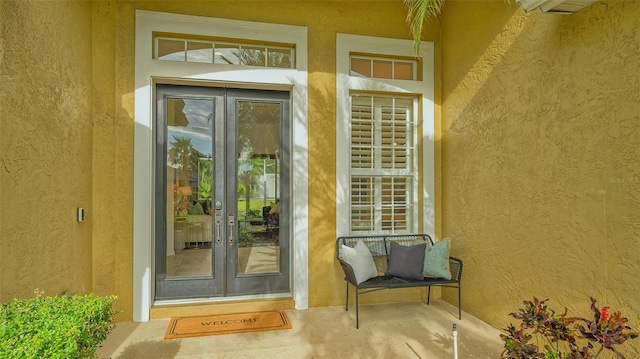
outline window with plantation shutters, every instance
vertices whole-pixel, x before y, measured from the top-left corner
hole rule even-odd
[[[351,96],[351,141],[350,150],[351,172],[350,176],[351,188],[351,232],[356,233],[396,233],[409,232],[413,226],[413,207],[415,172],[415,151],[414,98],[377,96],[359,94]]]
[[[348,34],[336,34],[336,235],[426,233],[435,238],[436,211],[435,200],[435,147],[434,66],[434,43],[422,41],[420,53],[416,54],[411,40],[376,37]]]

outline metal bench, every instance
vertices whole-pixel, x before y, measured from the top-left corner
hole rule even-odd
[[[356,328],[359,328],[359,295],[387,289],[417,287],[428,287],[427,304],[429,304],[431,287],[436,286],[454,288],[458,289],[458,318],[461,319],[461,302],[460,285],[463,263],[459,258],[449,257],[449,268],[451,275],[451,279],[433,278],[425,277],[421,280],[401,278],[385,275],[388,262],[388,255],[390,251],[390,243],[395,242],[404,246],[410,246],[425,243],[428,249],[435,244],[428,234],[408,234],[406,235],[377,235],[347,236],[339,237],[336,241],[336,253],[345,275],[346,287],[346,303],[345,308],[348,312],[349,300],[349,285],[354,286],[356,295]],[[354,247],[359,240],[363,240],[373,257],[379,275],[358,284],[352,267],[342,259],[341,246]]]

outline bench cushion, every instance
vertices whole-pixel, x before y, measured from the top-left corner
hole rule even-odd
[[[449,267],[449,238],[443,239],[437,243],[431,248],[426,250],[424,260],[424,264],[423,273],[424,277],[439,278],[450,280],[451,279],[451,275]]]
[[[353,269],[357,284],[359,284],[378,275],[374,261],[370,251],[361,239],[357,243],[353,248],[343,245],[341,249],[343,260],[353,268]]]
[[[392,241],[390,244],[390,251],[388,259],[388,266],[386,274],[390,276],[412,279],[423,279],[424,260],[426,245],[425,243],[411,246],[404,246]]]

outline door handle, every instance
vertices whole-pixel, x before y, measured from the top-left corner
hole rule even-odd
[[[223,216],[222,215],[221,210],[216,210],[215,215],[215,226],[216,232],[215,236],[216,240],[216,243],[220,244],[222,239],[221,230],[222,225],[223,219],[222,221]]]
[[[228,227],[229,232],[228,243],[229,246],[234,246],[235,243],[234,232],[235,216],[233,215],[229,215],[228,218]]]

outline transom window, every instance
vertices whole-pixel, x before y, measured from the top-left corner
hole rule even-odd
[[[279,68],[294,68],[295,50],[292,46],[267,44],[244,43],[239,41],[230,42],[226,41],[207,40],[173,37],[167,37],[155,36],[154,58],[159,60],[185,62],[206,63],[223,64],[241,66],[253,66]]]
[[[355,233],[364,232],[369,233],[373,232],[396,233],[406,232],[413,227],[413,184],[416,178],[415,167],[415,150],[414,99],[403,97],[357,94],[351,96],[351,210],[351,231]]]
[[[413,59],[402,59],[390,57],[384,57],[372,55],[368,55],[350,54],[350,75],[354,76],[370,78],[405,80],[418,80],[417,66],[418,61]]]

